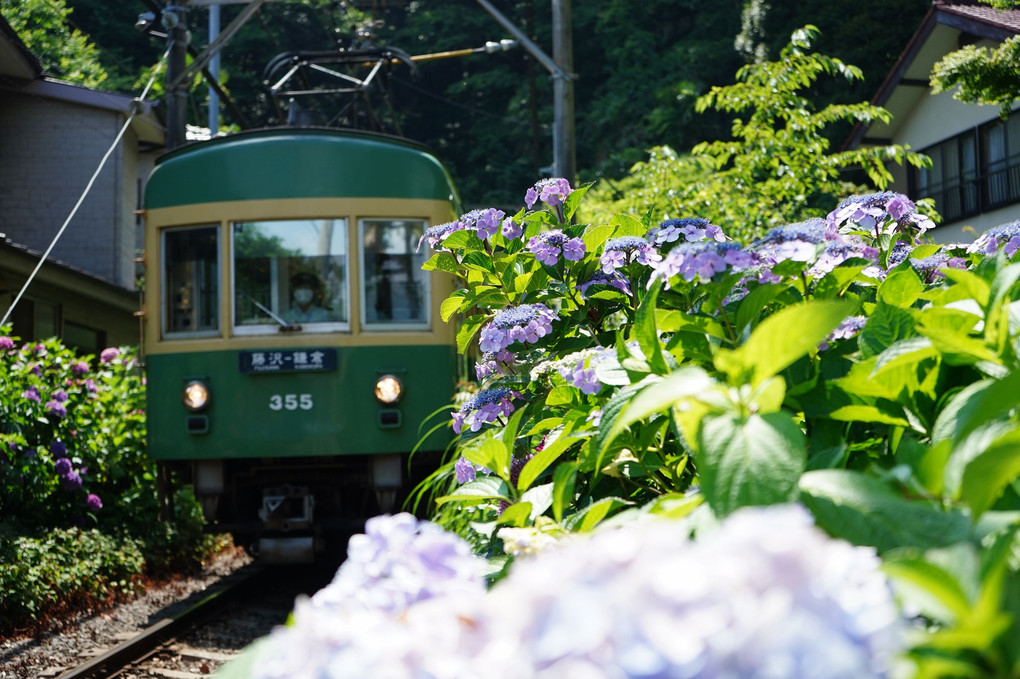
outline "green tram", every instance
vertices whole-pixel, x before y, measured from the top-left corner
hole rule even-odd
[[[418,473],[408,467],[408,454],[419,441],[426,418],[452,400],[455,378],[454,329],[440,319],[440,305],[452,289],[453,279],[421,270],[429,249],[418,244],[426,227],[455,219],[460,212],[456,192],[444,167],[427,150],[403,139],[338,129],[280,128],[247,132],[184,146],[162,156],[147,182],[144,201],[146,255],[144,355],[147,381],[148,447],[163,476],[192,484],[212,530],[230,533],[269,561],[308,561],[334,537],[358,530],[367,516],[395,510]],[[442,451],[450,437],[443,428],[426,439],[423,451]]]

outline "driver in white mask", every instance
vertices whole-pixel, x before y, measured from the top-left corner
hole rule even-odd
[[[281,315],[289,323],[303,323],[324,322],[329,320],[329,312],[319,305],[321,294],[321,286],[317,277],[308,273],[297,273],[291,280],[292,306]]]

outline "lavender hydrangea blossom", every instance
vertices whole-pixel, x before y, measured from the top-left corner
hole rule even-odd
[[[1020,221],[1010,222],[989,229],[967,247],[967,253],[981,253],[987,255],[995,254],[1000,248],[1007,257],[1012,257],[1020,248]]]
[[[516,358],[515,354],[509,351],[504,348],[497,352],[486,352],[476,364],[475,367],[476,379],[483,380],[491,376],[505,374]]]
[[[115,347],[111,347],[103,350],[100,355],[100,362],[103,364],[107,364],[111,362],[121,355],[119,349]]]
[[[491,322],[481,329],[479,347],[484,352],[497,352],[517,342],[526,343],[535,343],[552,331],[552,322],[556,317],[555,313],[544,304],[536,303],[509,307],[497,313]]]
[[[705,282],[711,281],[715,274],[725,271],[730,267],[739,270],[749,267],[754,261],[750,254],[741,248],[739,244],[731,241],[720,242],[706,240],[697,242],[681,243],[668,253],[662,261],[653,266],[654,271],[648,282],[649,287],[660,278],[665,282],[664,289],[670,289],[670,279],[679,275],[686,281],[690,282],[696,279]]]
[[[561,229],[553,229],[532,237],[525,248],[535,255],[538,261],[549,266],[556,266],[560,256],[569,261],[579,261],[585,256],[585,243],[579,238],[569,238]]]
[[[626,278],[615,270],[608,274],[600,269],[595,271],[591,277],[586,281],[576,286],[577,291],[586,297],[588,289],[594,286],[599,286],[612,287],[629,296],[633,295],[629,283]]]
[[[885,677],[903,641],[903,626],[875,551],[830,539],[812,525],[808,513],[795,506],[738,510],[715,531],[692,543],[683,540],[672,522],[651,520],[547,548],[534,558],[523,560],[492,590],[488,607],[499,612],[498,638],[512,638],[530,671],[518,676],[541,677],[578,676],[627,677],[762,677],[848,679],[860,677]]]
[[[513,398],[524,398],[521,394],[509,388],[503,387],[494,387],[479,392],[470,398],[456,411],[452,413],[454,432],[459,434],[465,426],[471,431],[478,431],[483,424],[495,422],[500,416],[506,417],[514,412]]]
[[[908,235],[914,240],[919,236],[934,227],[934,223],[926,216],[916,211],[916,205],[902,194],[887,191],[877,193],[851,196],[842,201],[826,218],[827,227],[832,231],[843,233],[862,231],[875,235],[901,233]]]
[[[418,242],[416,251],[420,251],[422,244],[426,241],[432,249],[441,249],[441,244],[451,234],[463,228],[463,224],[458,221],[444,223],[430,227],[424,231]]]
[[[14,349],[15,345],[14,341],[10,337],[4,336],[0,336],[0,350],[7,350]]]
[[[502,221],[501,232],[504,237],[508,239],[513,239],[520,238],[523,234],[523,226],[515,221],[512,217],[508,217]]]
[[[459,484],[463,484],[474,480],[479,472],[488,474],[492,472],[483,466],[473,464],[462,455],[454,464],[455,481]]]
[[[839,340],[849,339],[859,334],[867,322],[867,316],[855,315],[846,318],[834,329],[818,347],[820,351],[824,351],[830,348],[831,344]]]
[[[503,218],[505,214],[503,211],[493,208],[473,210],[461,216],[460,221],[462,229],[475,230],[479,238],[483,240],[495,234],[501,227]]]
[[[649,266],[661,261],[662,257],[651,243],[649,243],[646,239],[634,236],[624,236],[608,240],[605,244],[600,261],[603,273],[609,274],[634,262]]]
[[[86,498],[86,505],[89,510],[95,512],[100,510],[103,506],[101,499],[98,495],[90,493]]]
[[[35,386],[31,386],[24,390],[21,396],[24,400],[32,401],[36,403],[41,403],[41,398],[40,394],[38,390]]]
[[[309,598],[298,598],[290,626],[277,628],[263,645],[253,666],[252,679],[289,679],[295,677],[330,677],[338,679],[373,676],[402,677],[471,677],[474,657],[468,650],[471,624],[485,591],[483,561],[474,555],[466,542],[430,523],[418,521],[408,513],[369,519],[364,534],[350,538],[347,558],[330,585]]]
[[[683,235],[685,242],[695,242],[707,239],[723,242],[727,239],[721,228],[711,223],[707,218],[682,218],[665,220],[657,227],[651,228],[645,238],[659,246],[676,241]]]
[[[532,187],[527,190],[525,197],[525,204],[530,211],[539,200],[544,202],[551,207],[555,208],[561,206],[571,191],[568,180],[561,178],[549,178],[540,180]]]

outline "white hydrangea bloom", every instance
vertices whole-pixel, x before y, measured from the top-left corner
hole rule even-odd
[[[649,518],[562,542],[516,562],[508,576],[483,595],[472,561],[456,539],[405,516],[371,524],[367,535],[351,544],[352,557],[327,589],[297,604],[294,626],[274,632],[258,664],[257,678],[342,679],[368,677],[390,679],[619,679],[639,678],[772,679],[857,679],[885,676],[903,643],[903,624],[874,551],[831,539],[813,526],[809,514],[799,506],[741,509],[697,541],[687,540],[677,521]]]

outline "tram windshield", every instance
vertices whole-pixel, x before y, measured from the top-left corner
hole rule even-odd
[[[239,333],[267,331],[266,326],[312,325],[323,330],[340,329],[348,326],[347,223],[342,219],[308,219],[233,223],[232,232],[235,327]]]
[[[360,220],[360,240],[362,255],[362,315],[365,326],[381,329],[422,328],[428,324],[427,312],[429,296],[428,285],[428,272],[421,270],[429,251],[417,252],[417,246],[426,226],[424,220],[376,219]]]

